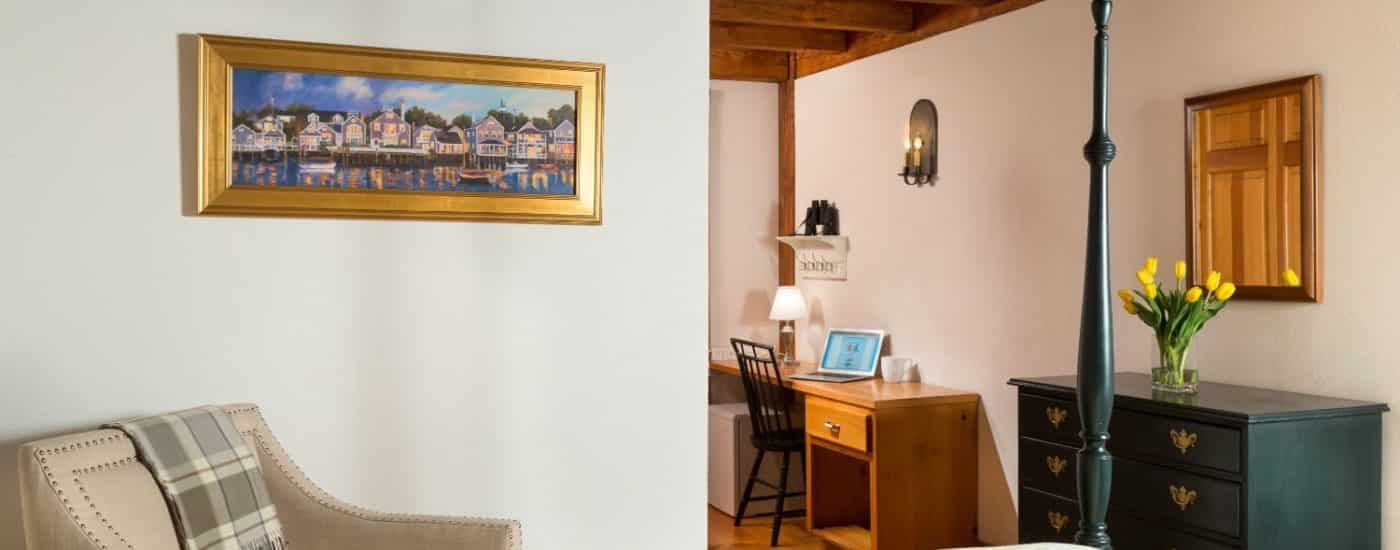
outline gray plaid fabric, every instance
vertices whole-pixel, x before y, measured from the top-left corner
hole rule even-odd
[[[227,414],[218,407],[204,407],[108,425],[126,432],[135,443],[138,454],[157,480],[174,514],[183,550],[283,550],[286,543],[255,457]]]

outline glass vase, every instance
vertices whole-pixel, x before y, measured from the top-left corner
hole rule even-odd
[[[1190,368],[1188,358],[1191,342],[1170,342],[1159,339],[1157,343],[1157,361],[1152,370],[1152,386],[1153,390],[1170,393],[1187,394],[1192,394],[1196,393],[1199,380],[1197,369]]]

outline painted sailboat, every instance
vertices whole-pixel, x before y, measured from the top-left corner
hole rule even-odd
[[[299,168],[302,173],[325,174],[334,172],[336,167],[336,162],[333,156],[327,152],[318,152],[307,155],[304,159],[299,162]]]

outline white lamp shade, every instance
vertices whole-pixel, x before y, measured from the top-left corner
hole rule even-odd
[[[780,321],[791,321],[805,319],[808,315],[808,310],[806,302],[799,288],[795,286],[779,286],[775,295],[770,312],[770,319]]]

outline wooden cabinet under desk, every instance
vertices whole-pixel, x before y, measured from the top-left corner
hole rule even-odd
[[[1153,393],[1146,374],[1115,374],[1115,398],[1109,431],[1109,449],[1114,457],[1107,524],[1115,550],[1292,550],[1315,549],[1380,550],[1381,529],[1381,416],[1387,405],[1214,383],[1201,383],[1199,395]],[[1071,542],[1078,525],[1076,468],[1080,426],[1073,376],[1010,380],[1019,390],[1020,542]]]
[[[978,394],[920,383],[887,383],[878,379],[844,383],[830,383],[788,380],[787,376],[812,369],[810,364],[784,370],[784,385],[805,398],[807,528],[833,546],[850,549],[906,550],[977,546],[977,420],[979,400]],[[714,361],[710,369],[738,376],[738,365],[733,361]]]

